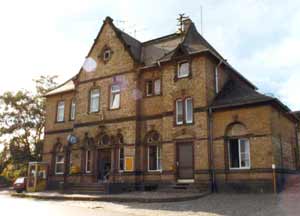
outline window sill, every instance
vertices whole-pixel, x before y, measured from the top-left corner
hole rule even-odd
[[[64,173],[55,173],[56,176],[60,176],[64,175]]]
[[[243,170],[249,170],[252,168],[250,167],[247,167],[243,168],[229,168],[230,171],[233,171],[238,170],[236,171]]]
[[[55,121],[56,124],[61,124],[65,123],[65,120],[61,121]]]
[[[156,94],[152,95],[145,95],[144,98],[150,98],[162,96],[162,94]]]

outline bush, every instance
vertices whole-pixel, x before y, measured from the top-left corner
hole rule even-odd
[[[13,183],[18,177],[22,177],[27,176],[27,165],[24,165],[24,164],[16,166],[16,165],[9,164],[3,171],[1,175],[2,176],[6,179],[11,183]]]
[[[0,185],[4,185],[7,186],[11,185],[11,182],[9,181],[10,180],[3,176],[0,176]]]

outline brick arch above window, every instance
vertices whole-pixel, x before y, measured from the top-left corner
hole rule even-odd
[[[243,123],[239,122],[232,122],[234,123],[230,123],[226,128],[225,132],[225,136],[230,137],[236,137],[247,136],[245,135],[249,134],[247,127]]]
[[[145,137],[144,142],[147,145],[157,145],[161,143],[161,137],[159,133],[155,130],[152,130],[148,132]]]

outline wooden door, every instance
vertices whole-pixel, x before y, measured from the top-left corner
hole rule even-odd
[[[194,167],[193,148],[193,144],[191,143],[178,143],[177,146],[177,167],[178,179],[194,179]]]

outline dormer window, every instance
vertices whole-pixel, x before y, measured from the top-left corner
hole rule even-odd
[[[190,73],[190,66],[188,61],[186,61],[178,63],[177,76],[177,78],[181,78],[188,77]]]

